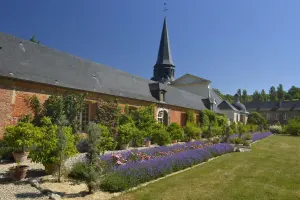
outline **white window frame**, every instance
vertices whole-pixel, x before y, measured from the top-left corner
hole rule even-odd
[[[164,112],[168,113],[167,114],[168,120],[167,118],[168,122],[168,126],[169,124],[169,114],[168,110],[163,108],[159,108],[156,115],[157,117],[156,118],[159,123],[164,124]]]

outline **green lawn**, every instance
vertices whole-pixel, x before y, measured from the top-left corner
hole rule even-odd
[[[187,171],[148,185],[135,191],[120,196],[115,199],[132,200],[197,200],[195,199],[220,200],[287,200],[300,199],[300,137],[282,136],[272,136],[262,140],[252,146],[252,151],[243,153],[234,153],[223,156],[203,165],[197,167]]]

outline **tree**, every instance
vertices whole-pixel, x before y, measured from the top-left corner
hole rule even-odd
[[[260,95],[261,97],[261,101],[263,102],[267,101],[267,95],[264,89],[263,88]]]
[[[255,101],[260,101],[261,97],[260,93],[256,90],[255,91],[252,96],[252,100]]]
[[[248,99],[247,90],[244,89],[242,92],[242,97],[241,95],[243,103],[246,104],[244,103],[248,102]]]
[[[247,122],[248,124],[257,125],[261,128],[264,127],[266,127],[267,123],[267,121],[265,119],[260,113],[256,112],[253,112],[248,115],[248,120]]]
[[[38,42],[35,38],[35,36],[32,36],[30,39],[30,41],[38,44],[41,42],[39,40]]]
[[[284,85],[280,84],[279,85],[277,88],[277,95],[279,101],[280,99],[280,101],[284,100],[284,93],[283,86]]]
[[[273,86],[272,86],[269,91],[270,99],[272,101],[277,101],[277,95],[276,88]]]
[[[237,92],[238,95],[241,96],[241,89],[238,89]]]
[[[295,87],[297,86],[292,86],[288,91],[286,96],[288,97],[286,98],[290,100],[295,99],[300,99],[300,88]]]

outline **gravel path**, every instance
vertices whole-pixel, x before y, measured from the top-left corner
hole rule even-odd
[[[7,164],[3,163],[0,163],[0,200],[21,200],[19,199],[26,200],[45,200],[50,198],[40,193],[40,191],[30,185],[27,181],[29,179],[25,179],[24,181],[12,181],[7,173],[9,168],[9,167],[17,165],[15,163],[11,163]],[[41,175],[43,173],[42,169],[43,169],[42,165],[34,163],[25,163],[23,164],[29,165],[30,169],[28,174],[29,178],[30,178]]]

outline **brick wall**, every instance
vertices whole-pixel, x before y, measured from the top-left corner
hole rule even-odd
[[[27,114],[33,114],[29,106],[29,99],[34,95],[36,95],[42,104],[51,94],[63,93],[67,90],[63,88],[56,87],[40,84],[8,79],[0,78],[0,134],[0,138],[2,138],[4,133],[5,127],[11,124],[15,124],[19,118]],[[109,95],[100,94],[96,93],[87,93],[86,101],[91,104],[90,109],[90,114],[89,118],[93,119],[96,113],[96,104],[97,100],[101,99],[106,101],[111,100],[118,98],[121,109],[124,110],[125,105],[134,106],[132,107],[146,106],[151,104],[154,102],[150,102],[126,98],[122,98]],[[186,109],[184,108],[168,105],[163,104],[159,103],[161,104],[156,104],[155,111],[155,115],[160,107],[168,110],[170,117],[170,123],[175,122],[181,125],[185,125],[186,117]],[[83,92],[81,91],[73,90],[73,92]]]

